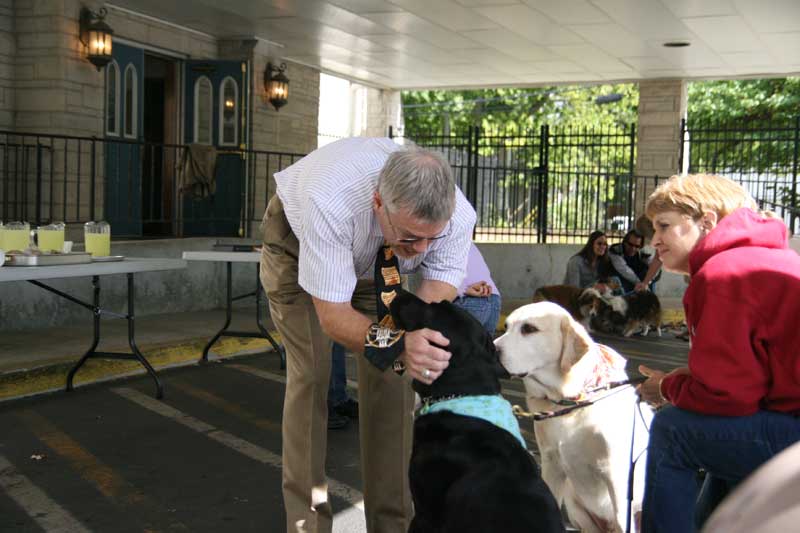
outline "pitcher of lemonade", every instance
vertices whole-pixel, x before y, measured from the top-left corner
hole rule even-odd
[[[91,221],[84,224],[85,251],[95,257],[103,257],[110,256],[110,237],[111,233],[110,226],[106,221],[95,222]]]
[[[47,253],[57,252],[58,253],[62,252],[64,246],[65,230],[65,224],[62,222],[54,222],[45,226],[41,226],[37,229],[38,243],[38,247],[40,251]]]
[[[26,222],[14,221],[4,225],[0,234],[0,241],[2,241],[2,249],[7,252],[13,251],[22,252],[30,247],[30,225]]]

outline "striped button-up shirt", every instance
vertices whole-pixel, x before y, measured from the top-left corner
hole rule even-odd
[[[327,145],[313,152],[291,166],[275,174],[277,193],[283,204],[286,217],[300,244],[298,282],[303,289],[316,298],[331,302],[350,302],[358,278],[373,278],[375,258],[385,238],[373,210],[373,198],[380,171],[390,154],[401,147],[388,138],[348,138]],[[475,211],[457,188],[457,202],[447,238],[430,242],[426,251],[410,259],[399,257],[400,273],[419,271],[424,279],[442,281],[458,288],[464,276],[473,227],[476,219]]]

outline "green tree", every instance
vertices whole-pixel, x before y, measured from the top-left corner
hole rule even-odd
[[[609,217],[610,208],[625,211],[632,158],[630,127],[636,121],[638,105],[638,86],[634,84],[616,85],[486,89],[455,91],[410,91],[402,93],[405,135],[423,145],[446,146],[457,172],[466,168],[464,146],[475,141],[467,141],[470,126],[480,127],[478,155],[481,159],[478,182],[470,185],[469,178],[461,175],[460,184],[475,204],[479,215],[478,225],[487,228],[500,228],[504,234],[530,235],[546,216],[545,224],[552,233],[575,232],[582,235],[603,225]],[[548,149],[547,196],[551,205],[547,212],[539,213],[542,182],[537,169],[540,165],[540,127],[549,126]],[[597,97],[619,94],[619,100],[599,105]]]
[[[771,79],[704,81],[688,83],[688,119],[690,123],[707,124],[715,123],[728,124],[744,121],[749,122],[771,121],[781,123],[791,122],[800,112],[800,77]]]
[[[551,126],[575,126],[588,128],[618,126],[625,126],[636,121],[638,102],[638,88],[634,83],[585,87],[580,86],[529,88],[507,88],[452,91],[435,90],[415,91],[403,91],[402,96],[403,110],[407,135],[441,135],[445,133],[461,133],[471,126],[479,126],[489,134],[517,135],[547,124]],[[622,97],[620,101],[602,105],[596,104],[596,97],[617,93]]]
[[[798,129],[800,125],[800,77],[769,79],[708,81],[690,83],[688,89],[689,169],[694,172],[722,173],[743,183],[755,197],[772,209],[777,209],[783,213],[792,212],[800,201],[797,180]]]

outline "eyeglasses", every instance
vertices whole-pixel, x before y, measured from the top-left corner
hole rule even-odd
[[[628,241],[625,241],[625,244],[635,249],[639,249],[643,248],[643,246],[638,244],[634,244]]]
[[[452,225],[452,219],[448,221],[448,225],[445,232],[435,237],[416,237],[400,238],[397,229],[391,219],[390,212],[384,203],[384,208],[390,226],[395,235],[395,242],[399,244],[414,244],[423,241],[434,241],[442,239],[450,235]]]

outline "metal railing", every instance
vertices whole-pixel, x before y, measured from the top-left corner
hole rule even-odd
[[[598,228],[614,233],[629,225],[634,213],[634,195],[635,127],[587,129],[553,128],[545,125],[540,128],[519,133],[487,132],[475,126],[460,134],[427,133],[416,130],[410,138],[417,145],[442,152],[453,167],[458,185],[475,208],[478,216],[475,239],[505,242],[576,242]]]
[[[786,223],[793,235],[800,231],[800,195],[798,189],[798,166],[800,162],[800,115],[791,121],[740,121],[733,123],[701,123],[683,120],[681,126],[680,160],[684,163],[682,168],[688,173],[707,173],[718,174],[735,180],[748,190],[763,208],[776,212]]]
[[[19,133],[0,131],[0,221],[23,220],[35,225],[56,221],[74,224],[103,219],[111,222],[113,236],[139,237],[204,235],[227,236],[249,236],[260,220],[269,197],[274,191],[273,174],[293,163],[304,154],[255,150],[236,150],[218,149],[213,166],[213,194],[197,194],[188,160],[188,146],[69,136]]]
[[[36,225],[58,220],[73,224],[102,219],[111,220],[114,236],[141,237],[202,235],[253,236],[275,186],[271,176],[304,155],[297,153],[250,150],[217,150],[214,196],[196,197],[187,191],[186,161],[188,145],[158,144],[123,140],[7,132],[0,131],[0,221],[24,220]],[[617,235],[632,227],[635,213],[640,213],[649,194],[665,176],[635,176],[636,127],[592,129],[544,127],[519,133],[488,132],[474,127],[460,134],[416,132],[411,140],[421,146],[442,152],[452,165],[458,185],[477,211],[476,240],[505,242],[581,242],[595,228]],[[682,125],[681,158],[689,172],[715,172],[741,182],[761,204],[783,218],[793,233],[799,231],[798,160],[800,153],[800,117],[791,124]]]

